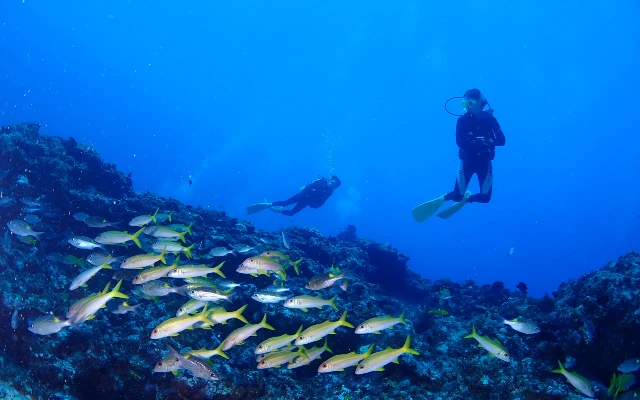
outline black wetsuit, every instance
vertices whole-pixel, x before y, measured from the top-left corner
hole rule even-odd
[[[480,193],[472,195],[468,198],[468,202],[487,203],[491,200],[493,175],[492,168],[492,161],[495,156],[495,146],[505,146],[506,139],[497,120],[490,111],[483,111],[478,115],[465,114],[458,118],[456,129],[456,142],[459,148],[459,155],[460,161],[454,190],[445,195],[446,200],[458,201],[462,200],[470,180],[474,173],[477,174],[480,186]]]
[[[326,178],[318,178],[305,186],[299,193],[286,200],[273,202],[271,206],[280,206],[285,207],[295,203],[297,203],[293,209],[289,210],[283,210],[280,212],[284,215],[291,216],[299,212],[303,209],[308,206],[312,208],[320,208],[333,193],[334,189]]]

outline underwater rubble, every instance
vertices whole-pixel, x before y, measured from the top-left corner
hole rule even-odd
[[[73,140],[39,134],[39,124],[24,124],[0,128],[0,312],[1,319],[0,398],[67,399],[392,399],[585,399],[590,389],[597,398],[631,397],[635,388],[634,367],[618,369],[622,362],[640,354],[640,254],[631,252],[602,268],[560,285],[550,296],[530,298],[522,290],[505,288],[502,282],[478,286],[474,281],[428,280],[408,269],[409,258],[388,245],[357,237],[354,225],[335,237],[325,237],[312,227],[291,227],[284,233],[258,230],[251,223],[215,211],[146,193],[135,193],[130,177],[103,161],[95,150]],[[132,269],[104,269],[78,289],[68,290],[76,275],[92,266],[86,259],[93,251],[69,245],[70,237],[94,238],[108,230],[135,232],[140,229],[128,222],[139,216],[157,216],[157,209],[174,224],[190,225],[192,235],[183,235],[193,257],[190,262],[220,267],[226,278],[240,284],[220,306],[232,312],[247,304],[242,314],[251,325],[263,320],[275,330],[261,329],[241,343],[223,351],[228,358],[213,356],[204,368],[214,370],[218,380],[201,379],[182,369],[175,374],[154,372],[154,366],[167,356],[169,344],[184,355],[187,350],[222,348],[231,333],[245,325],[236,319],[204,329],[184,329],[178,336],[150,339],[151,332],[179,309],[190,298],[176,292],[156,299],[134,290]],[[311,345],[326,345],[331,350],[299,368],[256,369],[256,346],[267,339],[286,334],[295,339],[302,327],[338,320],[346,310],[346,322],[319,341],[305,345],[309,355]],[[257,293],[279,281],[267,273],[239,274],[236,267],[266,251],[280,251],[299,263],[299,275],[290,268],[281,273],[287,277],[281,287],[293,294],[335,298],[335,306],[303,310],[255,300]],[[139,305],[134,312],[116,313],[111,305],[123,303],[116,298],[89,320],[51,334],[35,334],[29,327],[37,318],[50,314],[64,321],[69,305],[121,280],[128,304]],[[356,371],[365,361],[339,372],[321,373],[317,371],[328,358],[349,353],[365,354],[372,344],[374,353],[400,350],[398,364],[391,362],[381,370],[359,375]],[[134,243],[126,246],[102,245],[118,260],[144,253]],[[315,291],[305,289],[314,277],[334,278],[345,272],[344,283]],[[356,333],[367,319],[392,316],[369,324],[396,324],[377,333]],[[12,234],[8,225],[26,219],[34,235]],[[590,385],[581,392],[567,380],[579,376]],[[412,353],[401,351],[409,336]],[[138,234],[145,247],[150,245],[145,233]]]

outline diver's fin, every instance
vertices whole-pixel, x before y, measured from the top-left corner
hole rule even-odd
[[[462,200],[445,209],[439,213],[438,212],[437,217],[445,219],[449,218],[455,214],[466,204],[467,204],[467,199],[472,194],[468,191],[466,191],[464,196]]]
[[[249,215],[256,213],[271,207],[272,203],[264,202],[266,203],[258,203],[250,205],[247,207],[247,211]]]
[[[433,215],[445,202],[445,196],[444,195],[427,202],[423,203],[416,207],[411,211],[413,217],[416,221],[420,223],[424,221]]]

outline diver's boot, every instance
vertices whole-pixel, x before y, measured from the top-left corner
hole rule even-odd
[[[445,209],[436,215],[437,217],[445,219],[449,218],[458,212],[463,206],[469,202],[468,199],[471,194],[468,190],[464,195],[463,199],[460,201],[455,203],[451,206]]]

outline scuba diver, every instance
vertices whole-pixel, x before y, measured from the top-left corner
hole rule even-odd
[[[431,216],[447,201],[451,200],[457,202],[436,215],[441,218],[449,218],[457,212],[467,203],[487,203],[491,200],[493,178],[492,161],[495,156],[495,146],[505,146],[506,141],[505,136],[487,100],[479,90],[474,88],[466,91],[462,97],[451,97],[445,104],[445,110],[449,113],[458,117],[456,128],[456,143],[459,148],[459,156],[460,160],[454,190],[439,197],[415,207],[412,211],[412,215],[417,222],[422,222]],[[447,103],[454,98],[462,98],[463,114],[452,114],[447,108]],[[471,195],[466,189],[473,174],[477,174],[480,187],[480,193]],[[483,110],[488,104],[488,110]]]
[[[247,209],[248,214],[253,214],[268,208],[275,212],[288,216],[295,215],[303,209],[308,206],[312,208],[320,208],[333,193],[341,184],[340,178],[332,174],[328,179],[323,177],[317,179],[302,187],[299,193],[286,200],[269,203],[259,203],[248,206]],[[292,209],[288,210],[283,208],[295,203],[296,204]]]

